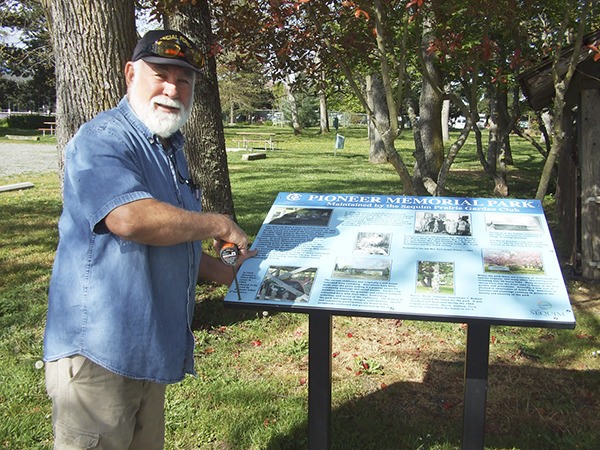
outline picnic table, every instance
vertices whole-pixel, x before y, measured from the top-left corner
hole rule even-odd
[[[274,139],[276,135],[275,133],[251,132],[240,132],[236,133],[237,138],[237,147],[247,149],[256,147],[251,144],[261,144],[257,147],[264,148],[264,150],[275,150],[275,143],[278,142]]]
[[[48,131],[50,135],[53,135],[55,131],[56,126],[56,122],[54,121],[47,121],[45,122],[44,123],[45,127],[39,128],[38,127],[38,131],[42,131],[44,137],[46,132]]]

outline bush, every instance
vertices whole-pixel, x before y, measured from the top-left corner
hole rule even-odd
[[[54,117],[50,116],[34,114],[29,114],[25,115],[12,115],[7,118],[9,128],[27,129],[31,129],[33,130],[44,127],[44,122],[49,121],[53,121]]]

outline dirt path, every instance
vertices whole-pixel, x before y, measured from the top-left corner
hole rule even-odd
[[[17,143],[0,143],[0,177],[15,175],[23,173],[34,172],[38,172],[58,171],[57,151],[55,145],[41,144]]]

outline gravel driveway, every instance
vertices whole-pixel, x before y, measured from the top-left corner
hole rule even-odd
[[[58,162],[57,149],[56,145],[20,143],[0,143],[0,177],[30,172],[39,172],[58,171]]]

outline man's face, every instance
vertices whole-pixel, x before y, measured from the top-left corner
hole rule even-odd
[[[178,66],[150,64],[140,60],[133,63],[129,62],[125,69],[126,78],[128,89],[128,99],[133,110],[149,129],[153,133],[163,138],[167,138],[180,129],[189,117],[194,94],[195,73],[190,70]]]

